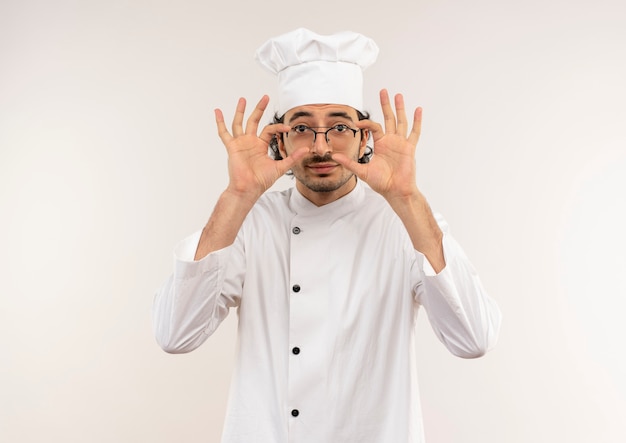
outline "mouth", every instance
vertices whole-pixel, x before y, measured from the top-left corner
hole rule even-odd
[[[317,174],[323,175],[324,174],[328,174],[334,170],[338,165],[339,164],[333,163],[314,163],[307,166],[311,171]]]

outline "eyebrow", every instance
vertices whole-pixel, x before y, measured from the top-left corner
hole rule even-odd
[[[342,111],[334,111],[336,112],[331,112],[327,114],[326,113],[326,117],[339,117],[347,119],[351,121],[353,121],[352,117],[347,113]],[[290,123],[294,120],[301,117],[311,117],[314,115],[313,114],[307,111],[298,111],[293,114],[289,119],[288,123]]]

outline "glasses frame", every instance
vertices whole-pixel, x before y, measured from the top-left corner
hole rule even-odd
[[[314,133],[313,141],[311,146],[315,145],[316,140],[318,134],[324,134],[324,138],[329,147],[331,144],[328,136],[329,132],[338,127],[346,127],[344,128],[353,132],[353,138],[356,138],[356,133],[360,131],[359,129],[355,129],[348,126],[344,124],[338,124],[331,127],[310,127],[306,125],[302,124],[298,124],[293,126],[286,134],[288,138],[290,132],[294,130],[295,127],[303,127],[310,131]],[[316,129],[326,129],[326,131],[316,131]]]

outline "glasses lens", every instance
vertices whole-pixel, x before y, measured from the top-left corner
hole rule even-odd
[[[290,131],[290,136],[293,140],[293,143],[299,146],[308,146],[314,144],[315,134],[314,130],[304,125],[295,125]]]
[[[327,136],[329,143],[336,147],[343,146],[351,142],[355,135],[352,129],[345,125],[338,125],[328,129]]]
[[[316,131],[312,128],[305,125],[296,125],[290,130],[289,135],[293,143],[299,146],[311,146],[315,143],[317,136],[324,136],[327,142],[331,145],[338,147],[344,146],[349,143],[354,139],[356,131],[350,128],[346,125],[340,124],[328,129],[325,131]]]

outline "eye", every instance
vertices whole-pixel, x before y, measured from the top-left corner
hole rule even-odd
[[[332,130],[338,133],[342,133],[346,132],[350,129],[347,125],[343,124],[338,124],[333,127]]]
[[[294,133],[299,135],[304,134],[310,129],[309,127],[305,125],[300,124],[293,127],[292,126],[292,130]]]

